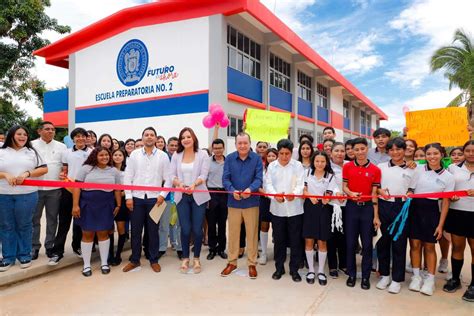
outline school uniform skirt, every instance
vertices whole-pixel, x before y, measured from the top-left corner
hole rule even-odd
[[[126,200],[124,196],[123,196],[121,201],[121,205],[120,209],[118,213],[115,217],[115,221],[120,222],[124,222],[129,220],[129,212],[130,212],[126,205]]]
[[[259,212],[259,218],[260,222],[271,222],[272,216],[270,209],[271,200],[269,198],[265,197],[261,197],[260,199]]]
[[[80,218],[75,219],[75,223],[81,227],[83,231],[99,231],[112,230],[114,227],[114,217],[113,213],[115,206],[114,192],[106,192],[99,190],[94,190],[90,191],[82,190],[79,203],[81,211],[80,212]]]
[[[465,237],[470,238],[474,238],[474,210],[472,211],[459,210],[453,209],[449,209],[444,228],[446,232]]]
[[[416,198],[412,200],[410,207],[409,222],[409,238],[419,240],[423,242],[433,243],[437,243],[436,237],[434,235],[437,226],[438,226],[440,218],[440,212],[439,201],[435,200],[419,198]]]
[[[333,210],[332,205],[325,205],[320,202],[314,205],[309,199],[305,199],[304,205],[303,228],[303,238],[313,239],[325,241],[329,240],[331,237],[331,221]]]

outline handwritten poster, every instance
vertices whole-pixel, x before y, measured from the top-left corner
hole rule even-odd
[[[246,115],[246,131],[251,137],[253,141],[263,141],[271,143],[276,143],[280,140],[288,137],[288,130],[290,123],[290,113],[286,113],[253,109],[248,109]]]

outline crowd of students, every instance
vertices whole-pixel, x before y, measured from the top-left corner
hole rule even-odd
[[[355,138],[343,143],[335,141],[335,130],[329,126],[324,129],[324,142],[315,146],[311,135],[301,135],[297,148],[290,139],[281,139],[273,149],[266,142],[258,142],[253,152],[250,136],[242,131],[235,138],[236,151],[224,156],[225,142],[217,137],[217,126],[210,149],[200,149],[199,141],[191,128],[183,128],[178,136],[166,140],[152,127],[145,128],[140,139],[116,140],[106,133],[100,136],[79,127],[69,133],[74,145],[70,148],[55,140],[55,126],[50,122],[42,122],[38,131],[40,137],[31,142],[27,128],[15,126],[8,131],[0,150],[0,238],[3,258],[0,263],[0,271],[6,271],[18,260],[21,268],[26,268],[38,257],[40,248],[40,222],[44,210],[46,214],[46,235],[44,246],[50,265],[57,265],[63,258],[66,240],[72,223],[72,251],[83,259],[83,276],[92,276],[91,255],[98,244],[101,273],[106,274],[122,263],[121,255],[126,239],[130,236],[132,252],[121,271],[128,272],[140,266],[142,251],[154,272],[161,272],[159,261],[170,244],[180,260],[180,273],[200,273],[202,269],[200,258],[203,242],[209,246],[208,261],[218,256],[228,261],[220,276],[227,277],[237,268],[238,259],[247,253],[248,277],[257,278],[257,266],[268,263],[269,230],[271,225],[275,271],[271,277],[276,280],[283,278],[289,248],[289,274],[294,282],[302,281],[299,271],[306,269],[306,283],[327,286],[326,261],[330,278],[337,279],[341,273],[347,275],[346,285],[353,288],[357,282],[356,254],[361,253],[361,288],[367,290],[371,288],[370,277],[375,270],[380,275],[376,288],[399,294],[405,280],[406,270],[412,273],[409,290],[433,296],[437,266],[436,243],[441,240],[442,257],[437,271],[446,273],[450,246],[452,275],[442,289],[449,293],[461,288],[461,272],[466,242],[471,248],[471,279],[474,274],[474,141],[468,141],[448,154],[438,142],[419,148],[414,140],[392,137],[388,129],[380,128],[373,133],[376,148],[370,148],[365,138]],[[118,184],[166,188],[161,191],[119,190],[89,186],[82,188],[57,188],[21,185],[27,178],[105,184]],[[389,226],[398,218],[411,194],[437,193],[466,190],[468,196],[414,198],[409,200],[410,208],[406,225],[396,227],[397,236]],[[474,302],[474,278],[462,298]],[[154,209],[162,207],[166,205],[159,221],[150,216]],[[376,243],[372,243],[378,229],[382,235]],[[117,247],[114,242],[115,230],[118,234]],[[335,225],[338,215],[343,225]],[[409,259],[405,258],[409,243]]]

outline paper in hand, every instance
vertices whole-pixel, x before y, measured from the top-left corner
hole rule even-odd
[[[167,205],[166,201],[162,201],[164,202],[159,206],[158,206],[155,204],[151,211],[149,213],[150,218],[151,218],[157,225]]]

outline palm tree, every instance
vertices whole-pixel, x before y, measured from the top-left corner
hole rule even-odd
[[[456,29],[453,41],[451,46],[444,46],[435,51],[431,58],[430,64],[432,73],[444,69],[444,75],[449,81],[449,90],[453,87],[458,87],[463,91],[451,101],[447,106],[461,106],[465,105],[468,109],[469,117],[471,120],[471,126],[474,126],[474,66],[474,42],[472,36],[461,29]]]

